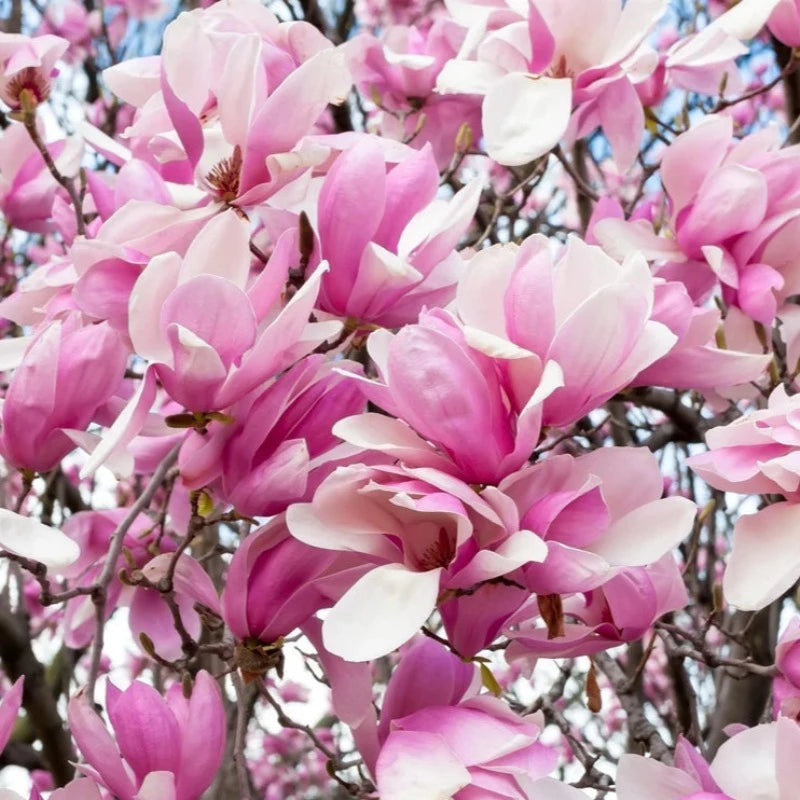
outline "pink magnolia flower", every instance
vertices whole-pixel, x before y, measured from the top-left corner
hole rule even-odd
[[[93,471],[112,450],[130,441],[140,431],[154,398],[156,374],[171,397],[186,408],[200,413],[217,410],[232,405],[339,330],[339,323],[308,323],[309,315],[313,307],[325,265],[316,271],[284,307],[282,303],[290,255],[286,250],[250,284],[249,225],[231,209],[213,218],[194,239],[182,260],[175,252],[153,258],[134,284],[129,301],[128,329],[136,354],[152,362],[136,394],[130,401],[127,414],[121,416],[84,470]]]
[[[57,36],[49,35],[31,37],[21,34],[0,32],[0,98],[13,110],[18,110],[26,103],[33,106],[45,101],[49,97],[52,77],[55,65],[70,45],[68,41]]]
[[[800,185],[796,179],[800,147],[781,148],[777,130],[763,129],[741,140],[733,138],[732,119],[724,116],[708,116],[674,141],[662,155],[661,178],[670,201],[670,213],[665,227],[673,233],[673,237],[656,236],[646,220],[628,223],[617,220],[602,220],[593,228],[599,240],[614,256],[629,250],[643,250],[649,258],[666,263],[658,272],[666,278],[682,280],[690,288],[703,279],[704,290],[692,293],[697,301],[705,300],[717,281],[721,284],[723,299],[763,325],[772,325],[779,305],[788,297],[800,291],[800,274],[792,247],[800,222],[797,201]]]
[[[788,396],[784,386],[780,385],[771,392],[766,408],[754,411],[739,417],[727,425],[714,427],[706,433],[707,452],[690,457],[687,462],[692,469],[714,488],[746,494],[779,494],[792,501],[800,500],[800,395]]]
[[[374,565],[349,588],[328,613],[323,624],[324,645],[332,653],[352,661],[364,661],[387,654],[412,638],[447,592],[478,588],[482,583],[507,576],[532,561],[543,561],[547,551],[539,536],[520,527],[505,499],[491,487],[478,494],[464,482],[431,468],[355,465],[338,469],[319,486],[311,503],[291,505],[287,512],[287,524],[293,536],[312,547],[361,553],[365,563]]]
[[[317,485],[344,459],[352,458],[360,450],[341,443],[331,429],[339,419],[363,410],[365,402],[356,382],[333,370],[322,354],[305,358],[274,381],[260,394],[243,399],[229,410],[235,422],[216,427],[205,435],[192,432],[180,452],[181,478],[186,486],[193,489],[220,484],[220,495],[242,514],[264,516],[282,512],[290,503],[309,499]],[[337,359],[336,368],[342,372],[362,373],[360,365]]]
[[[212,781],[223,759],[226,735],[225,715],[219,685],[206,671],[200,671],[195,678],[190,699],[183,696],[181,684],[172,684],[164,698],[154,688],[136,680],[122,692],[109,681],[106,686],[106,711],[116,735],[116,742],[86,698],[78,694],[68,705],[68,718],[72,734],[86,761],[80,768],[122,800],[197,800]]]
[[[79,61],[85,58],[91,46],[92,36],[99,33],[100,26],[99,11],[92,12],[88,10],[77,0],[63,0],[63,2],[49,3],[45,9],[45,13],[38,31],[39,34],[52,34],[68,40],[71,46],[65,55],[71,62]]]
[[[330,271],[322,280],[319,304],[321,309],[362,322],[394,327],[414,321],[423,307],[444,305],[452,298],[464,262],[454,249],[470,225],[480,197],[480,181],[471,182],[447,202],[435,200],[439,183],[439,171],[429,147],[417,153],[411,150],[408,156],[389,170],[378,139],[374,136],[362,135],[338,157],[324,180],[317,209],[319,250],[315,249],[315,260],[324,259],[330,264]]]
[[[562,426],[573,422],[636,380],[638,374],[670,351],[678,338],[662,323],[654,320],[655,284],[644,258],[632,255],[621,265],[596,248],[572,236],[564,252],[554,262],[546,238],[536,234],[519,247],[500,244],[474,255],[459,286],[456,305],[467,342],[484,353],[505,358],[509,391],[520,403],[530,397],[542,363],[556,361],[563,374],[563,384],[543,399],[542,424]]]
[[[643,797],[657,797],[661,800],[774,800],[783,800],[792,796],[796,788],[796,753],[800,743],[800,726],[788,717],[781,717],[778,721],[745,729],[734,735],[722,745],[709,766],[697,753],[687,754],[692,749],[682,740],[676,753],[675,766],[670,767],[654,759],[628,754],[621,756],[617,773],[616,790],[619,800],[639,800]]]
[[[647,567],[633,567],[622,570],[599,588],[579,595],[571,595],[562,599],[563,617],[544,619],[538,601],[531,601],[512,616],[502,633],[512,641],[505,653],[508,660],[546,658],[572,658],[582,655],[589,655],[642,637],[662,615],[686,606],[688,598],[681,574],[672,555],[668,554]]]
[[[248,205],[260,202],[312,162],[303,165],[289,152],[309,133],[330,102],[343,102],[351,85],[344,57],[315,27],[305,22],[282,23],[261,4],[252,0],[236,0],[179,15],[165,30],[161,56],[126,60],[103,73],[111,90],[141,111],[125,135],[143,139],[152,155],[168,167],[161,173],[186,184],[194,179],[214,202]]]
[[[695,504],[684,497],[663,497],[663,480],[657,459],[648,450],[623,447],[606,447],[576,458],[560,455],[523,469],[505,479],[498,488],[518,506],[521,527],[537,531],[547,544],[548,552],[545,561],[524,567],[528,588],[540,595],[586,592],[598,587],[630,567],[644,567],[658,562],[691,532],[696,510]]]
[[[793,617],[781,635],[776,645],[775,654],[775,663],[779,671],[773,682],[773,713],[776,718],[780,714],[793,718],[796,722],[800,717],[800,617]]]
[[[234,554],[221,600],[223,616],[234,635],[241,640],[251,638],[269,644],[290,633],[319,610],[330,606],[338,584],[344,583],[339,574],[354,562],[351,558],[342,559],[337,551],[308,546],[290,535],[282,514],[245,538]]]
[[[94,418],[98,408],[110,398],[121,383],[129,352],[118,335],[106,324],[82,326],[76,314],[62,320],[55,320],[41,329],[29,344],[21,363],[12,376],[2,408],[2,432],[0,436],[0,452],[13,465],[38,472],[50,471],[74,446],[73,440],[66,433],[70,430],[83,431]]]
[[[534,715],[521,718],[498,699],[484,695],[466,700],[456,705],[431,705],[392,721],[390,731],[381,749],[376,766],[376,782],[380,796],[386,800],[401,800],[451,797],[457,800],[490,796],[518,800],[548,795],[537,792],[536,783],[555,767],[555,751],[537,741],[543,726],[541,718]]]
[[[436,79],[446,61],[455,57],[467,31],[452,19],[439,15],[426,30],[416,25],[394,25],[384,30],[379,39],[365,32],[344,45],[350,69],[361,92],[366,97],[380,99],[381,111],[374,115],[382,135],[403,141],[413,136],[410,144],[416,148],[430,142],[438,165],[444,170],[453,158],[459,131],[464,124],[469,125],[471,141],[478,142],[481,136],[481,119],[480,98],[476,96],[435,94]]]
[[[600,125],[612,145],[617,163],[624,170],[634,162],[644,125],[644,113],[634,84],[648,77],[657,65],[657,57],[644,42],[664,12],[667,4],[658,0],[634,0],[623,5],[617,0],[572,2],[568,9],[557,0],[531,0],[525,17],[524,4],[513,4],[519,14],[510,11],[511,3],[496,4],[495,29],[490,31],[490,10],[476,3],[464,3],[463,20],[471,28],[459,57],[447,63],[438,78],[438,90],[447,93],[483,94],[483,128],[488,154],[498,163],[510,166],[525,164],[549,152],[567,132],[572,114],[573,135],[584,136]],[[587,35],[576,35],[579,26]]]
[[[544,364],[537,354],[524,351],[526,372],[519,386],[508,387],[517,352],[512,348],[495,348],[472,336],[444,311],[437,310],[423,314],[418,325],[407,325],[394,335],[384,330],[374,332],[368,340],[368,350],[378,369],[378,381],[358,380],[367,398],[393,417],[371,413],[345,419],[334,426],[334,433],[355,446],[380,451],[411,466],[429,466],[454,475],[469,483],[495,484],[526,462],[539,442],[543,401],[562,384],[560,368],[551,362]]]

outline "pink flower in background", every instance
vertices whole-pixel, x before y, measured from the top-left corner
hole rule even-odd
[[[69,46],[69,42],[57,36],[49,35],[31,37],[21,34],[0,32],[0,99],[13,110],[18,110],[26,103],[34,106],[45,101],[49,97],[55,65]]]
[[[225,716],[220,690],[215,680],[204,670],[195,677],[190,699],[183,696],[181,684],[173,684],[164,697],[147,684],[135,680],[124,692],[108,681],[106,692],[106,710],[116,737],[116,742],[86,698],[80,695],[70,701],[68,711],[70,727],[86,763],[80,769],[97,780],[121,800],[167,800],[197,800],[210,784],[223,760],[226,735]]]
[[[388,28],[377,38],[367,33],[361,34],[345,45],[348,64],[358,87],[365,96],[380,102],[381,110],[374,115],[382,135],[403,141],[412,136],[410,145],[418,148],[430,142],[439,168],[446,168],[453,157],[459,132],[465,124],[469,127],[471,141],[478,142],[481,136],[480,97],[435,93],[437,76],[446,62],[456,56],[466,34],[464,27],[444,16],[440,16],[425,30],[413,25],[395,25]]]

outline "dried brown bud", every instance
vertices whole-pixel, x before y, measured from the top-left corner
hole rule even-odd
[[[560,594],[550,594],[548,595],[539,595],[537,599],[539,610],[542,617],[546,624],[548,632],[548,640],[565,636],[563,608]]]
[[[587,708],[593,713],[597,713],[601,711],[602,707],[602,699],[600,689],[597,678],[594,662],[590,662],[590,667],[587,675],[586,682]]]

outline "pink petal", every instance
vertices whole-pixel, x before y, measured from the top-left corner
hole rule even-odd
[[[176,770],[179,760],[181,734],[177,721],[160,694],[153,687],[135,680],[128,689],[121,693],[113,688],[108,690],[107,711],[115,732],[120,751],[141,782],[149,772],[160,771],[172,772]]]
[[[192,690],[186,723],[182,728],[182,737],[177,782],[177,800],[189,800],[200,796],[212,782],[223,760],[226,737],[226,722],[221,692],[217,682],[206,670],[201,670],[196,676]]]
[[[0,702],[0,753],[4,749],[10,737],[20,709],[24,684],[24,676],[20,676],[8,691],[3,695],[2,702]]]
[[[84,757],[100,775],[104,784],[122,800],[134,800],[135,787],[125,768],[114,741],[100,718],[85,698],[79,696],[69,701],[68,708],[68,717],[71,733]]]
[[[470,783],[470,774],[441,736],[419,731],[393,731],[380,753],[376,769],[378,790],[382,800],[450,800],[456,792]]]

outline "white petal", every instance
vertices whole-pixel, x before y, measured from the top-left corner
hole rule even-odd
[[[710,767],[711,774],[723,792],[730,794],[738,800],[758,800],[781,797],[775,774],[776,743],[778,728],[776,722],[751,728],[734,736],[721,746]]]
[[[649,800],[678,800],[699,791],[701,787],[686,773],[679,769],[665,765],[655,759],[629,754],[621,756],[617,772],[616,789],[618,800],[640,800],[646,795]]]
[[[766,23],[768,19],[779,0],[742,0],[738,4],[718,17],[711,25],[715,28],[719,28],[740,40],[747,40],[756,36]]]
[[[323,624],[323,639],[326,649],[346,660],[360,662],[387,655],[413,637],[434,609],[438,593],[440,569],[414,573],[399,564],[386,564],[372,570],[363,576],[346,592],[329,613]]]
[[[528,163],[552,150],[566,131],[571,113],[572,95],[571,81],[567,79],[539,78],[522,73],[511,73],[495,83],[488,91],[484,100],[482,118],[487,151],[490,157],[502,165],[517,166]]]
[[[587,549],[601,556],[614,566],[643,566],[656,561],[689,535],[697,509],[694,503],[683,497],[670,497],[651,502],[636,508],[612,524],[599,540]]]
[[[0,547],[14,554],[40,562],[50,569],[57,571],[74,563],[80,555],[80,549],[74,541],[60,531],[28,517],[23,516],[7,509],[0,509]]]
[[[756,513],[740,517],[734,527],[733,547],[723,579],[723,588],[727,601],[744,610],[754,610],[762,608],[771,602],[792,586],[800,574],[800,504],[781,502],[762,509]]]
[[[25,336],[0,340],[0,371],[3,371],[15,368],[21,363],[25,352],[28,346],[34,338],[33,336]]]

